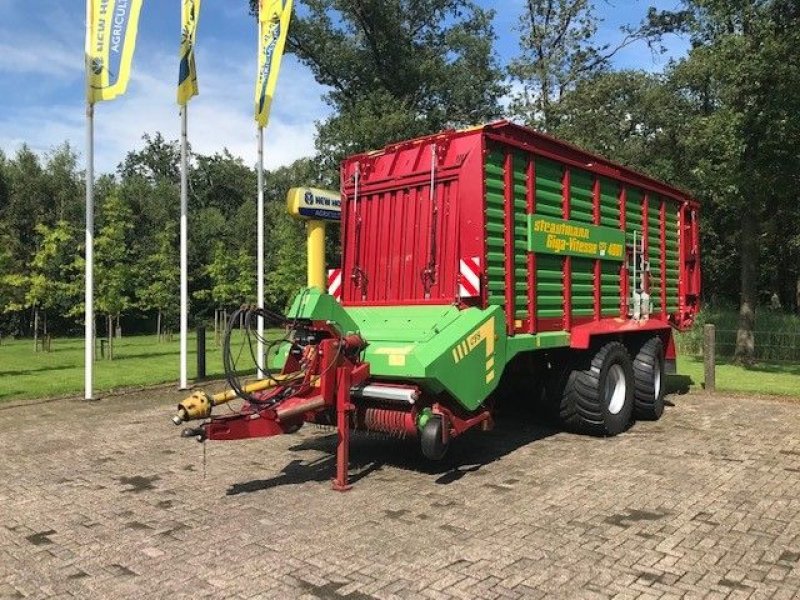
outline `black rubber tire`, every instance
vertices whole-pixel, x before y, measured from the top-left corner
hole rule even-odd
[[[625,346],[617,342],[609,342],[593,355],[587,354],[576,358],[574,362],[562,371],[560,377],[556,378],[552,392],[559,400],[559,417],[562,424],[572,430],[602,436],[614,436],[626,430],[630,424],[634,402],[634,386],[633,365]],[[607,389],[609,374],[617,364],[621,370],[614,369],[614,377],[622,377],[621,382],[624,386],[622,404],[612,413],[611,404],[614,390]]]
[[[636,419],[643,420],[657,420],[662,416],[664,409],[664,388],[665,366],[663,342],[658,336],[648,340],[638,352],[633,362],[634,374],[634,414]]]
[[[437,461],[442,459],[445,455],[448,449],[449,445],[444,443],[442,438],[443,426],[442,418],[437,416],[432,416],[427,422],[420,433],[421,449],[424,456],[431,460]]]

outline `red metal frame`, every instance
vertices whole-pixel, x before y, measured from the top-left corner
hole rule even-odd
[[[645,193],[642,200],[641,210],[642,218],[642,253],[645,263],[649,266],[649,195]],[[647,271],[642,270],[642,289],[650,295],[650,274],[649,267]]]
[[[615,335],[632,333],[666,331],[670,333],[671,329],[670,323],[658,319],[652,318],[647,320],[638,321],[632,320],[621,321],[616,319],[607,319],[597,322],[593,321],[573,327],[570,337],[570,347],[576,349],[589,349],[593,337],[604,335]]]
[[[594,260],[594,319],[598,321],[602,318],[602,308],[601,304],[602,292],[602,263],[600,259]],[[599,226],[601,221],[600,216],[600,197],[601,193],[600,184],[600,177],[595,174],[593,184],[593,221],[594,225]]]
[[[566,256],[563,260],[563,288],[564,292],[563,303],[563,329],[569,331],[572,325],[572,260],[570,256]],[[570,219],[571,181],[571,175],[569,167],[564,167],[562,178],[562,213],[565,220]]]
[[[506,149],[504,164],[504,214],[505,266],[505,306],[507,329],[508,335],[514,335],[516,330],[515,323],[516,294],[515,281],[515,262],[516,254],[514,240],[514,219],[515,215],[514,196],[514,174],[513,153]]]
[[[628,266],[632,258],[626,243],[626,256],[625,260],[620,266],[620,286],[621,290],[620,307],[620,318],[627,319],[629,308],[630,284]],[[627,187],[623,184],[619,184],[619,189],[618,193],[619,201],[620,228],[624,233],[627,228],[627,213],[626,209],[627,203]]]
[[[661,318],[666,321],[668,317],[666,286],[667,282],[666,245],[666,201],[662,198],[660,204],[660,263],[661,267],[660,272],[660,292]]]
[[[536,295],[536,254],[528,251],[527,260],[528,313],[529,317],[527,327],[528,333],[535,333],[536,329],[536,312],[537,308]],[[535,162],[533,155],[529,155],[527,164],[526,175],[526,193],[527,213],[530,215],[536,212],[536,198],[535,191],[536,187]]]

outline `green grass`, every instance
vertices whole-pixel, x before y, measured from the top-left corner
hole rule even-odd
[[[748,368],[732,364],[736,343],[736,337],[739,315],[734,308],[703,308],[693,328],[685,333],[675,335],[678,352],[678,372],[691,378],[698,388],[704,379],[703,369],[703,325],[714,324],[716,328],[716,388],[721,391],[800,396],[800,316],[789,313],[758,308],[756,316],[755,345],[756,364]]]
[[[800,362],[800,316],[779,311],[771,311],[761,307],[757,311],[755,333],[755,359],[769,363],[778,363],[782,362],[795,363]],[[735,309],[725,308],[720,309],[704,308],[699,314],[693,328],[687,332],[676,337],[679,354],[701,355],[702,351],[704,324],[714,324],[716,328],[716,356],[732,357],[735,351],[739,315]]]
[[[737,392],[794,396],[800,396],[800,365],[792,363],[761,362],[752,367],[746,369],[740,366],[731,364],[730,359],[718,359],[716,369],[716,387],[717,391]],[[678,356],[678,374],[691,378],[693,389],[701,389],[701,385],[704,381],[704,367],[702,357],[688,356]]]
[[[54,339],[52,352],[32,352],[32,340],[4,340],[0,346],[0,401],[40,398],[83,393],[83,339]],[[174,336],[172,341],[159,343],[154,336],[132,336],[115,341],[115,361],[99,360],[95,362],[95,391],[101,393],[121,388],[143,386],[178,381],[179,345],[178,336]],[[800,364],[796,362],[760,361],[753,367],[747,369],[731,364],[730,359],[720,355],[719,348],[716,381],[718,390],[723,391],[800,396]],[[699,389],[704,378],[702,358],[694,355],[691,339],[679,339],[678,373],[691,378],[694,389]],[[221,349],[214,344],[212,334],[207,334],[207,377],[222,377]],[[194,379],[196,372],[196,341],[193,333],[189,341],[189,377]],[[690,331],[685,337],[696,335]],[[273,337],[279,332],[270,332]]]
[[[83,352],[83,338],[53,339],[52,352],[33,352],[32,340],[4,340],[0,346],[0,402],[19,399],[31,399],[83,393],[84,379]],[[121,388],[142,386],[179,381],[179,336],[175,335],[171,342],[158,342],[155,336],[131,336],[114,341],[115,357],[113,361],[98,359],[95,363],[95,392],[106,392]],[[208,333],[206,344],[206,368],[208,377],[222,377],[221,349],[214,344],[213,335]],[[189,379],[196,377],[196,337],[191,333],[188,344],[189,352],[188,361]],[[249,364],[250,359],[243,356],[242,365]],[[269,332],[272,337],[278,337],[279,332]]]

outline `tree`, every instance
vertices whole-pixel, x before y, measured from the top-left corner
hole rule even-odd
[[[25,296],[28,281],[25,272],[24,264],[22,260],[21,244],[18,238],[5,222],[0,221],[0,313],[4,315],[3,331],[15,333],[22,329],[18,313],[25,309]]]
[[[36,251],[29,263],[24,269],[4,271],[2,281],[8,295],[4,308],[6,312],[30,309],[33,313],[33,325],[34,351],[38,351],[39,331],[48,336],[47,319],[47,311],[65,312],[70,302],[71,271],[70,267],[75,245],[75,230],[67,221],[59,221],[53,228],[42,223],[36,226],[38,242]],[[12,262],[7,253],[0,253],[0,262],[10,267]]]
[[[78,156],[68,143],[64,143],[46,155],[46,163],[43,175],[45,188],[56,220],[76,223],[83,217],[84,185],[78,170]]]
[[[195,209],[213,207],[218,208],[226,218],[231,218],[244,203],[253,204],[254,192],[257,186],[256,173],[253,169],[245,165],[241,158],[233,157],[227,149],[223,149],[222,153],[216,153],[212,156],[196,155],[190,181],[191,187],[190,208]]]
[[[130,232],[132,228],[132,211],[116,194],[110,194],[102,203],[100,212],[101,222],[95,242],[95,266],[96,288],[95,297],[98,311],[105,314],[107,327],[109,359],[113,359],[114,324],[119,328],[119,316],[132,306],[131,298],[133,275],[130,246]]]
[[[141,177],[152,183],[165,180],[178,184],[180,176],[180,146],[178,141],[166,141],[159,131],[152,137],[148,134],[144,134],[142,138],[144,146],[141,150],[129,152],[124,160],[118,167],[118,173],[123,178]]]
[[[179,314],[179,258],[176,246],[175,222],[167,222],[155,237],[155,245],[142,263],[138,276],[139,283],[136,292],[139,307],[144,311],[157,311],[157,323],[156,332],[160,342],[162,338],[164,320],[170,320]]]
[[[755,322],[764,235],[776,219],[786,219],[786,212],[796,211],[795,192],[800,158],[796,149],[800,143],[800,6],[788,0],[754,0],[732,3],[721,0],[685,0],[682,12],[651,14],[651,20],[665,31],[684,31],[691,35],[693,47],[688,57],[676,66],[672,78],[682,83],[682,92],[701,107],[693,128],[695,134],[686,143],[698,150],[697,176],[705,189],[717,191],[716,202],[725,204],[738,220],[736,250],[739,258],[740,304],[736,357],[741,364],[753,363],[755,351]]]
[[[304,224],[292,218],[280,207],[275,207],[272,217],[274,224],[271,230],[271,238],[274,251],[269,253],[268,264],[268,275],[266,279],[266,300],[279,311],[285,311],[293,297],[306,284],[306,236],[304,232]]]
[[[495,37],[492,25],[492,12],[481,9],[472,0],[304,0],[304,14],[296,11],[289,30],[287,48],[312,70],[317,81],[330,89],[326,97],[335,114],[319,125],[317,147],[329,168],[335,169],[344,155],[381,147],[387,143],[438,131],[446,127],[471,125],[493,119],[500,114],[499,101],[505,91],[501,71],[491,49]]]
[[[47,311],[52,310],[61,312],[66,311],[71,298],[70,289],[70,266],[72,262],[75,245],[75,230],[67,221],[61,220],[53,227],[42,224],[36,226],[37,233],[41,236],[41,243],[29,266],[28,285],[26,296],[26,306],[33,309],[35,314],[34,323],[34,347],[38,336],[40,311],[44,313],[43,334],[47,337]]]
[[[201,289],[194,293],[196,297],[202,299],[211,299],[218,310],[227,315],[227,310],[237,305],[253,302],[254,296],[255,265],[251,255],[243,249],[237,252],[223,242],[218,240],[214,243],[213,258],[205,270],[210,280],[211,284],[209,289]]]
[[[612,57],[625,47],[637,41],[650,38],[650,27],[623,28],[622,37],[618,42],[601,44],[595,40],[600,20],[595,14],[591,0],[527,0],[520,29],[522,53],[509,66],[510,77],[520,83],[522,89],[514,95],[511,110],[527,123],[544,130],[551,130],[554,106],[581,82],[609,69]]]

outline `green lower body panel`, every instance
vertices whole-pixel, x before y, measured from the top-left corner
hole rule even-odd
[[[298,294],[288,317],[335,322],[342,334],[357,333],[369,343],[364,353],[372,378],[391,381],[413,381],[425,391],[434,394],[446,392],[467,411],[476,411],[497,386],[507,362],[517,353],[569,345],[569,336],[564,332],[507,337],[503,310],[499,307],[461,309],[450,305],[421,306],[341,307],[333,297],[311,289]]]

